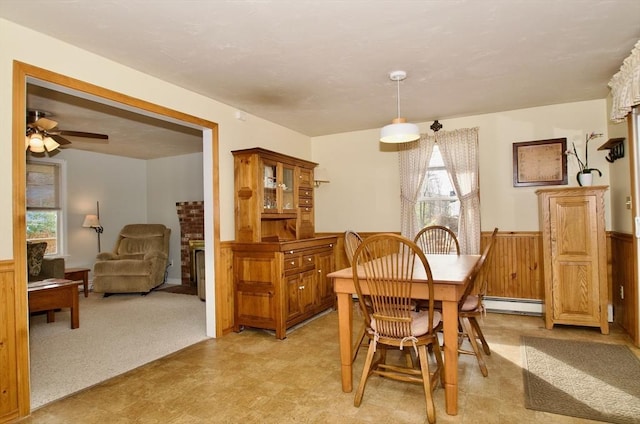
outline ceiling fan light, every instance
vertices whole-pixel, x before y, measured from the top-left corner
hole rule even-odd
[[[380,141],[386,143],[401,143],[414,141],[420,138],[420,132],[418,126],[412,123],[401,122],[397,123],[393,123],[385,126],[381,129]]]
[[[41,134],[37,133],[30,135],[30,140],[29,144],[30,148],[31,151],[37,153],[41,153],[45,151],[44,148],[44,142]]]
[[[53,138],[46,136],[43,141],[44,146],[48,152],[50,152],[56,149],[60,146]]]

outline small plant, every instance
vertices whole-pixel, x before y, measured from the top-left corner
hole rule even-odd
[[[594,168],[590,168],[588,164],[588,145],[589,141],[595,138],[602,137],[604,134],[591,132],[591,133],[586,135],[585,148],[585,158],[584,163],[580,158],[575,147],[575,143],[572,143],[573,151],[567,150],[565,154],[574,156],[578,162],[579,170],[578,174],[585,174],[595,172],[602,176],[601,170]]]

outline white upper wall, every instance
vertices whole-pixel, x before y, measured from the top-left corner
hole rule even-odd
[[[536,187],[513,187],[513,143],[567,137],[568,147],[574,141],[583,160],[585,135],[591,132],[603,133],[604,137],[592,140],[589,146],[589,166],[600,169],[604,177],[596,177],[594,184],[609,185],[609,165],[605,158],[606,152],[597,150],[607,139],[606,100],[591,101],[547,106],[445,120],[441,120],[445,130],[479,127],[481,209],[482,230],[489,230],[496,227],[503,231],[539,231]],[[352,229],[358,231],[400,231],[400,201],[398,156],[396,150],[379,142],[379,129],[312,138],[313,160],[327,169],[331,182],[316,189],[316,230],[320,232],[337,232]],[[573,157],[568,157],[568,180],[570,186],[577,186],[576,176],[578,169]],[[430,132],[429,122],[419,124],[422,133]],[[607,223],[609,229],[610,217],[607,195]]]
[[[61,41],[7,21],[0,18],[0,110],[6,111],[0,115],[0,147],[6,152],[12,152],[12,112],[12,73],[13,61],[17,60],[112,90],[219,124],[220,220],[221,241],[234,239],[233,161],[232,150],[258,146],[306,159],[311,160],[310,138],[247,113],[246,122],[235,119],[235,109],[216,101],[137,71]],[[13,258],[12,225],[12,187],[11,154],[0,155],[0,234],[6,235],[0,241],[0,259]],[[41,49],[33,46],[48,46]]]

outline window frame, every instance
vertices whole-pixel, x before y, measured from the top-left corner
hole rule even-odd
[[[67,212],[67,165],[65,160],[49,158],[38,158],[28,157],[26,161],[25,172],[27,172],[29,163],[35,164],[53,166],[57,166],[59,174],[58,177],[58,189],[59,203],[57,209],[47,208],[35,208],[27,206],[28,186],[28,182],[26,182],[25,193],[25,231],[27,226],[27,220],[28,212],[33,211],[46,211],[57,210],[58,215],[57,219],[56,238],[57,252],[54,254],[44,253],[48,257],[61,257],[66,255],[67,249]]]

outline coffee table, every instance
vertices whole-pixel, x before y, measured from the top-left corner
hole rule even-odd
[[[28,283],[28,300],[29,312],[47,311],[47,323],[55,322],[55,310],[62,308],[70,308],[71,318],[71,329],[79,328],[79,312],[78,289],[78,281],[62,279],[49,279],[41,281]]]

